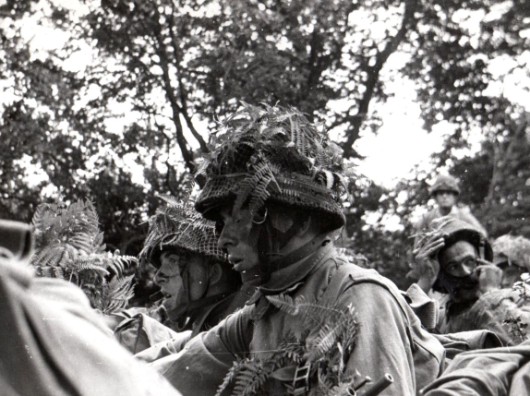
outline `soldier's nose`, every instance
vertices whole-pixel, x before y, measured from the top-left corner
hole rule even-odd
[[[222,230],[219,236],[217,244],[220,249],[225,250],[228,246],[236,244],[235,243],[235,239],[232,232],[231,227],[225,225]]]

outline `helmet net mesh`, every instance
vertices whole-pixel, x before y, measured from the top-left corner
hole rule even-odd
[[[166,206],[158,211],[150,220],[148,235],[145,241],[143,249],[140,254],[144,259],[153,260],[155,255],[159,254],[161,251],[170,247],[175,249],[204,255],[222,262],[226,261],[226,255],[217,247],[217,237],[215,233],[215,224],[211,221],[203,219],[194,209],[192,204],[185,204],[173,202],[169,202]]]

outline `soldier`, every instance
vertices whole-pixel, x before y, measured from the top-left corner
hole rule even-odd
[[[298,110],[275,107],[255,107],[247,105],[223,125],[218,145],[202,166],[196,178],[203,188],[195,206],[205,217],[216,221],[219,234],[219,246],[225,250],[234,269],[240,272],[244,281],[259,282],[258,290],[242,309],[227,318],[213,329],[192,339],[180,353],[158,360],[153,364],[185,395],[203,395],[227,392],[231,388],[276,395],[291,394],[354,392],[360,385],[357,373],[377,380],[393,378],[394,382],[380,394],[411,395],[439,375],[443,362],[443,347],[427,333],[393,284],[373,271],[349,263],[337,255],[331,236],[345,223],[338,199],[342,190],[337,153],[325,138]]]
[[[467,206],[457,205],[458,196],[460,195],[460,189],[456,179],[449,175],[439,175],[429,190],[430,195],[436,202],[437,206],[427,213],[423,215],[417,224],[415,224],[415,228],[420,231],[429,228],[433,220],[445,216],[454,217],[466,222],[478,229],[483,234],[487,237],[487,232],[477,219],[473,215]]]
[[[469,325],[462,323],[464,315],[478,299],[480,295],[492,289],[499,288],[501,273],[491,262],[493,255],[491,247],[481,231],[468,223],[453,217],[442,217],[434,221],[431,225],[432,229],[424,234],[418,243],[419,247],[414,251],[417,267],[413,269],[420,275],[418,285],[425,291],[437,299],[440,305],[440,313],[436,331],[443,333],[449,333],[470,329],[462,327]],[[442,293],[437,295],[430,292]]]
[[[121,314],[130,318],[117,326],[115,332],[121,343],[133,352],[137,353],[159,342],[172,339],[178,341],[173,350],[179,349],[183,342],[202,331],[211,328],[230,313],[241,307],[250,295],[240,292],[241,282],[240,276],[228,266],[226,255],[218,248],[213,223],[206,221],[191,207],[168,201],[168,205],[151,218],[148,235],[140,256],[157,268],[155,279],[164,297],[159,307],[144,314],[131,310]],[[148,317],[156,319],[174,331],[180,333],[190,330],[184,337],[163,329]]]

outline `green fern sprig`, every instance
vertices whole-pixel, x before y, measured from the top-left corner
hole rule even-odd
[[[345,374],[345,364],[353,348],[358,326],[355,313],[352,306],[342,309],[327,307],[314,303],[306,303],[303,298],[295,298],[285,295],[267,296],[267,300],[283,312],[301,319],[303,329],[295,334],[289,332],[276,350],[259,359],[258,355],[236,362],[225,379],[217,394],[221,395],[229,386],[234,385],[233,395],[262,394],[265,390],[266,383],[273,378],[284,384],[287,390],[292,387],[290,381],[296,371],[297,367],[307,364],[310,369],[310,378],[316,379],[309,394],[313,395],[330,394],[335,391],[342,392],[350,386],[352,382],[350,377]],[[312,331],[318,325],[319,330],[315,335],[311,335]],[[252,389],[252,393],[247,393],[246,389]]]
[[[36,248],[34,253],[30,259],[30,263],[35,266],[37,275],[61,278],[81,286],[95,308],[109,311],[106,307],[102,306],[102,297],[106,292],[111,292],[116,282],[107,283],[107,277],[112,274],[117,281],[124,275],[125,271],[129,271],[137,265],[137,258],[129,256],[121,256],[115,253],[106,252],[102,234],[99,229],[99,220],[94,205],[89,201],[77,201],[68,206],[53,204],[43,204],[38,206],[33,219],[35,230]]]
[[[109,314],[114,312],[118,312],[124,309],[128,306],[128,303],[134,294],[134,275],[130,275],[122,278],[113,278],[105,289],[105,292],[102,297],[102,306],[101,311],[106,314]]]
[[[254,364],[250,362],[243,365],[235,380],[235,385],[231,396],[254,396],[265,384],[272,369],[266,367],[261,364]]]

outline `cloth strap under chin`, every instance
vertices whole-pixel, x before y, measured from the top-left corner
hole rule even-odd
[[[213,303],[221,300],[225,298],[231,293],[226,292],[225,293],[221,293],[189,302],[185,307],[175,309],[168,312],[168,317],[173,321],[178,321],[183,315],[187,317],[193,317],[196,312],[200,310],[204,309]]]
[[[289,266],[298,262],[304,258],[309,256],[315,252],[323,246],[330,242],[329,238],[328,233],[318,235],[308,242],[300,247],[282,257],[273,260],[267,263],[267,269],[270,273],[289,267]]]

